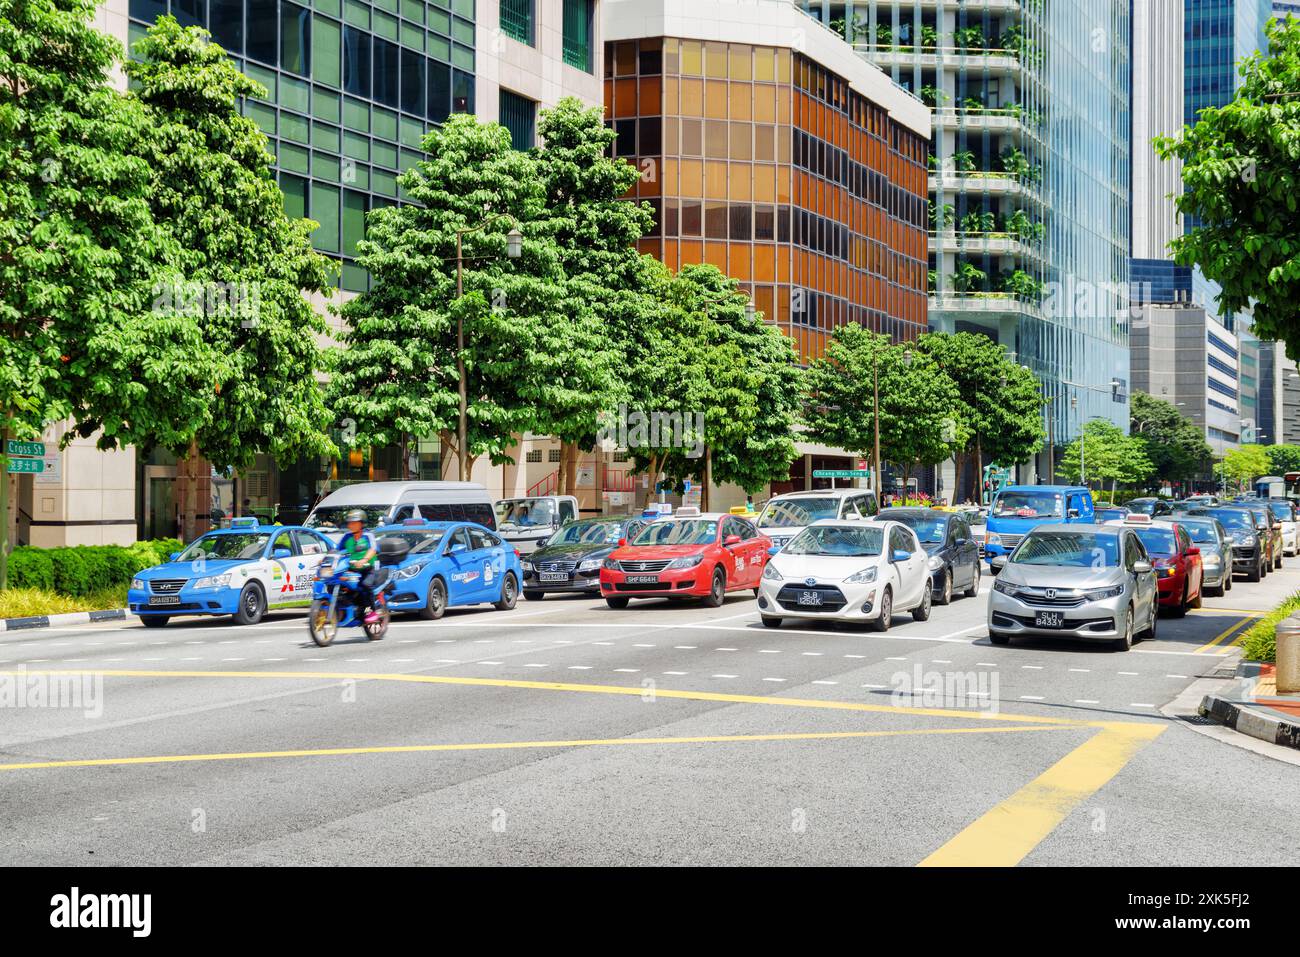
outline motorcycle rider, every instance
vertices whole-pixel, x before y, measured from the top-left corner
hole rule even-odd
[[[373,606],[375,602],[374,589],[378,585],[379,565],[376,541],[372,535],[365,531],[366,516],[364,510],[354,509],[346,515],[348,533],[339,545],[349,562],[349,567],[362,573],[362,577],[355,591],[355,600],[357,607],[364,610],[364,624],[372,624],[378,621],[380,616]]]

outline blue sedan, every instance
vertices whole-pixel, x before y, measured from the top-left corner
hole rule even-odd
[[[405,548],[406,555],[390,571],[394,584],[388,600],[390,611],[415,611],[428,620],[440,618],[448,607],[492,603],[497,610],[511,610],[518,600],[522,571],[519,553],[492,531],[479,524],[467,522],[430,522],[414,519],[399,525],[383,526],[374,530],[382,554],[392,548],[386,541],[399,540]]]

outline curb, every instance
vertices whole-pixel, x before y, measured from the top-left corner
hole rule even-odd
[[[84,624],[112,620],[125,620],[128,613],[126,608],[108,610],[25,617],[5,619],[0,619],[0,632]]]
[[[1209,694],[1204,697],[1199,708],[1200,715],[1241,733],[1266,742],[1294,749],[1300,749],[1300,718],[1292,719],[1252,708],[1244,703]]]

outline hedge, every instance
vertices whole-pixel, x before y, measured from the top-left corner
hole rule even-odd
[[[1272,662],[1276,660],[1276,626],[1283,620],[1300,610],[1300,593],[1297,593],[1284,601],[1274,610],[1259,620],[1238,639],[1237,643],[1243,647],[1244,657],[1248,660]]]
[[[138,571],[166,561],[171,553],[183,549],[182,543],[175,538],[138,542],[127,547],[114,545],[57,547],[48,549],[31,546],[18,546],[9,557],[8,580],[10,587],[52,590],[67,596],[80,597],[102,588],[128,583]]]

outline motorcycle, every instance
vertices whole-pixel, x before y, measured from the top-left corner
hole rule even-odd
[[[340,628],[361,627],[371,641],[383,639],[388,629],[390,618],[386,597],[395,585],[391,575],[387,575],[382,583],[374,589],[374,609],[378,617],[375,622],[365,623],[362,609],[358,607],[353,597],[362,580],[362,573],[352,569],[346,556],[340,553],[333,553],[322,562],[317,571],[308,618],[309,629],[312,639],[317,646],[325,647],[331,644]]]

